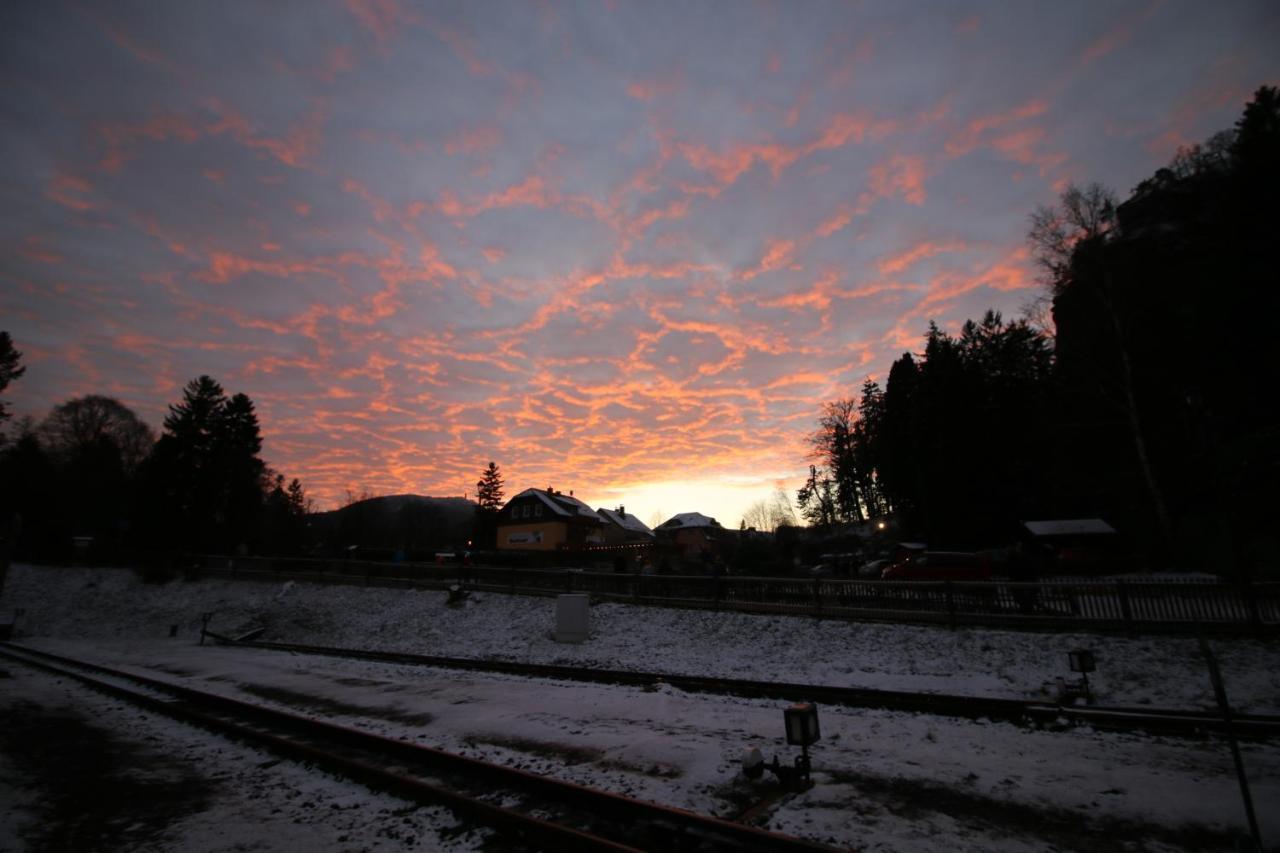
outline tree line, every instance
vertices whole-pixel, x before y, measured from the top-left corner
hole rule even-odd
[[[24,419],[11,436],[0,434],[0,522],[15,558],[57,562],[70,558],[78,540],[93,558],[106,561],[182,552],[296,552],[303,543],[305,517],[312,506],[297,478],[288,482],[261,459],[262,436],[253,401],[242,392],[228,396],[218,381],[204,375],[187,383],[180,401],[170,406],[159,437],[124,404],[104,395],[85,395],[59,404],[40,422]],[[0,391],[25,372],[9,334],[0,331]],[[11,416],[0,403],[0,423]]]
[[[1275,415],[1280,363],[1269,329],[1280,305],[1274,242],[1280,223],[1280,89],[1261,87],[1232,128],[1178,152],[1170,164],[1137,186],[1123,204],[1101,186],[1069,187],[1056,204],[1032,214],[1028,237],[1040,269],[1052,323],[1005,319],[993,310],[950,335],[930,323],[922,352],[904,354],[893,363],[884,386],[867,380],[857,396],[825,403],[812,441],[813,466],[796,499],[805,520],[820,527],[893,515],[905,535],[924,539],[934,547],[976,547],[1010,542],[1020,519],[1102,516],[1126,536],[1135,553],[1149,565],[1205,568],[1252,577],[1280,566],[1275,482],[1280,471],[1280,420]]]

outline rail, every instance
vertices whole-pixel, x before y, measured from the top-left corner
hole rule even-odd
[[[800,702],[813,700],[822,704],[914,712],[970,719],[986,718],[1042,726],[1054,726],[1066,723],[1114,730],[1157,732],[1164,734],[1200,737],[1209,732],[1221,733],[1227,726],[1216,712],[1147,707],[1099,706],[1004,698],[782,682],[533,663],[490,659],[457,658],[397,652],[260,641],[238,641],[209,633],[220,644],[272,651],[499,674],[590,683],[636,686],[666,685],[683,691]],[[1280,736],[1280,715],[1232,714],[1235,732],[1248,737],[1269,738]]]
[[[528,848],[552,850],[620,851],[653,849],[722,851],[830,851],[825,845],[673,807],[640,800],[425,746],[374,734],[112,668],[7,643],[0,643],[0,657],[55,673],[151,710],[338,772],[366,785],[417,801],[443,805],[468,818],[492,827]],[[519,809],[492,803],[503,792],[517,792],[522,803]]]

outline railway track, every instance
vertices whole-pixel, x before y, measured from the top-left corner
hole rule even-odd
[[[1022,700],[735,679],[436,656],[261,641],[241,641],[208,632],[217,643],[294,653],[594,683],[639,686],[650,686],[663,683],[685,691],[793,701],[810,701],[824,704],[918,712],[973,719],[984,718],[1043,725],[1070,724],[1117,730],[1157,732],[1164,734],[1194,736],[1225,731],[1226,723],[1213,713],[1166,709],[1072,705]],[[1280,716],[1233,714],[1231,726],[1237,736],[1264,738],[1280,735]]]
[[[147,709],[328,770],[411,801],[448,807],[463,819],[491,827],[522,849],[597,851],[667,850],[672,851],[773,851],[812,853],[833,848],[737,823],[578,785],[400,740],[396,740],[139,675],[7,643],[0,643],[0,657],[62,676]]]

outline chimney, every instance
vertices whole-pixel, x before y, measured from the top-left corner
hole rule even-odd
[[[625,508],[623,505],[619,505],[617,512],[621,517],[625,518],[626,513],[625,512]]]
[[[574,491],[571,489],[568,496],[573,497]]]

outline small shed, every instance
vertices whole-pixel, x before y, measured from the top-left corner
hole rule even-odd
[[[1020,551],[1031,572],[1038,576],[1049,574],[1098,574],[1121,570],[1121,539],[1115,528],[1101,518],[1076,518],[1023,521]]]

